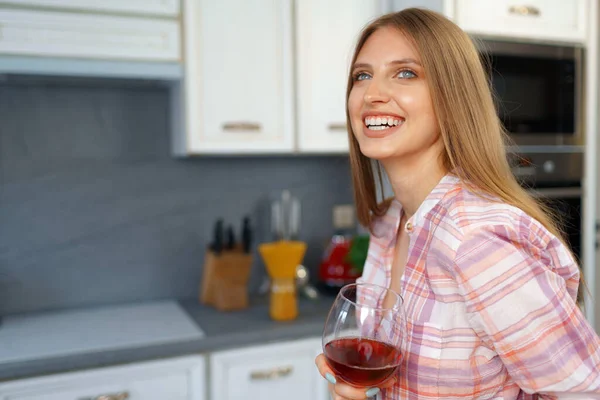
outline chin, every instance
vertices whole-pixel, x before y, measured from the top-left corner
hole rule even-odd
[[[360,150],[363,155],[369,158],[380,161],[390,158],[395,156],[396,152],[391,148],[386,148],[379,143],[373,143],[369,144],[360,144]]]

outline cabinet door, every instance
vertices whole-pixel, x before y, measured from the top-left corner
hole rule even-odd
[[[27,379],[0,384],[0,399],[5,400],[87,400],[98,399],[104,396],[117,399],[140,400],[204,400],[206,389],[204,378],[205,374],[204,358],[199,356],[192,356],[154,362],[150,362],[71,373],[53,375],[41,378]]]
[[[293,125],[291,44],[291,0],[186,0],[184,4],[186,69],[185,74],[185,149],[187,153],[259,153],[290,152],[293,148]]]
[[[296,2],[296,20],[298,116],[298,136],[299,149],[304,152],[333,153],[349,151],[346,125],[345,98],[348,72],[354,45],[363,26],[380,13],[380,2],[359,0],[304,0]]]
[[[210,366],[211,376],[211,400],[241,400],[250,399],[273,400],[304,400],[308,399],[321,400],[328,399],[327,383],[318,373],[314,361],[321,348],[321,342],[319,338],[273,344],[219,352],[211,356]]]
[[[154,18],[141,18],[28,10],[0,9],[0,54],[30,55],[34,56],[124,60],[169,61],[180,61],[180,40],[179,25],[177,21]]]
[[[179,13],[179,0],[105,0],[101,1],[93,0],[0,0],[0,4],[8,4],[20,6],[37,6],[53,8],[75,9],[89,11],[99,11],[115,13],[125,13],[146,14],[168,16],[177,16]]]
[[[462,28],[470,33],[493,36],[567,42],[584,42],[586,38],[586,11],[588,0],[529,0],[525,2],[518,0],[456,0],[455,7],[455,15],[456,21]]]

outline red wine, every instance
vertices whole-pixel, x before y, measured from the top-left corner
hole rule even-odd
[[[399,365],[402,359],[400,350],[389,344],[372,339],[362,338],[340,338],[332,341],[326,344],[324,352],[329,364],[337,376],[350,384],[357,386],[375,386],[383,382],[395,372]]]

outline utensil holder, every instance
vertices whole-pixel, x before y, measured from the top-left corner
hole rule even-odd
[[[203,275],[200,292],[200,302],[204,304],[213,306],[220,311],[228,311],[239,310],[247,308],[249,304],[247,286],[250,275],[253,259],[252,254],[244,253],[241,248],[229,250],[223,250],[220,254],[215,254],[212,250],[207,249],[205,256]]]

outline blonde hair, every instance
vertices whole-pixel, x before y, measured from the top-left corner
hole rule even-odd
[[[474,192],[497,198],[506,203],[517,207],[539,222],[549,231],[565,243],[564,237],[551,210],[533,197],[521,186],[512,173],[506,154],[506,145],[510,140],[497,115],[489,80],[478,52],[470,37],[451,21],[436,12],[414,8],[410,8],[399,12],[381,16],[364,28],[357,42],[351,65],[355,64],[358,55],[368,38],[380,28],[392,27],[411,40],[421,57],[421,62],[431,91],[430,95],[444,145],[441,161],[446,171],[451,171]],[[384,215],[393,199],[378,203],[374,171],[378,178],[381,191],[383,187],[381,167],[377,162],[374,170],[372,160],[363,155],[351,127],[347,105],[346,114],[350,147],[350,159],[357,216],[362,225],[371,229],[374,218]],[[347,103],[353,84],[353,78],[349,73],[346,97]]]

